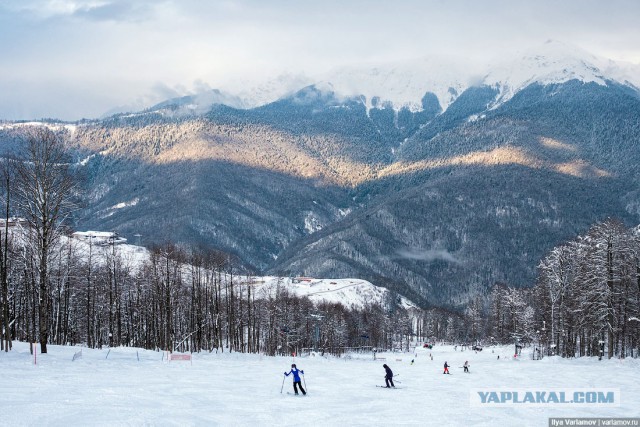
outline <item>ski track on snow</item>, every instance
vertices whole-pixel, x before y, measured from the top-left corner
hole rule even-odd
[[[283,392],[280,393],[284,372],[290,368],[292,357],[270,357],[237,353],[195,353],[193,363],[163,360],[161,352],[139,350],[140,362],[136,358],[136,348],[113,348],[106,360],[108,349],[97,350],[83,349],[82,359],[71,361],[78,347],[49,346],[49,354],[39,356],[35,366],[27,344],[15,342],[13,351],[0,354],[0,409],[3,425],[17,426],[80,425],[105,426],[305,425],[368,426],[383,423],[393,425],[547,425],[549,417],[640,417],[640,387],[637,380],[640,369],[640,361],[636,359],[598,361],[594,358],[569,359],[546,358],[541,361],[528,360],[526,354],[519,360],[511,359],[512,346],[497,348],[493,354],[490,347],[479,353],[454,351],[452,346],[437,346],[432,350],[416,349],[418,356],[413,353],[378,354],[387,360],[373,361],[371,355],[353,355],[341,358],[299,357],[294,360],[304,372],[309,395],[303,398],[285,394],[293,391],[291,377],[285,378]],[[612,408],[584,407],[523,407],[470,407],[470,389],[492,387],[553,389],[558,388],[620,388],[622,406]],[[375,387],[384,384],[383,362],[391,366],[402,389],[392,391]],[[450,363],[453,375],[441,375],[445,359]],[[464,374],[460,366],[469,359],[471,374]]]

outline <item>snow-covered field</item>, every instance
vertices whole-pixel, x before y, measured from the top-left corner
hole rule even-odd
[[[538,362],[528,359],[512,360],[509,347],[479,352],[454,350],[452,346],[437,346],[432,350],[417,349],[415,353],[380,354],[386,361],[374,361],[369,354],[342,358],[305,357],[294,360],[303,371],[309,395],[298,397],[288,394],[292,390],[291,377],[286,378],[282,395],[283,372],[290,367],[292,357],[269,357],[236,353],[194,353],[193,362],[163,360],[163,353],[126,348],[103,350],[82,349],[82,358],[72,362],[73,354],[81,348],[50,346],[48,355],[38,355],[36,366],[26,344],[15,343],[13,351],[0,354],[0,424],[9,426],[32,425],[110,425],[170,425],[174,426],[195,425],[323,425],[333,426],[410,425],[518,425],[547,426],[549,417],[640,417],[640,359],[598,361],[594,359],[563,360],[551,357]],[[470,390],[477,388],[499,388],[540,389],[567,388],[620,389],[621,403],[620,407],[597,407],[586,404],[582,407],[473,407],[470,403]],[[385,362],[394,370],[399,389],[391,390],[375,387],[383,383]],[[447,359],[453,375],[442,375],[442,365]],[[460,367],[467,359],[471,365],[471,374],[464,374]]]

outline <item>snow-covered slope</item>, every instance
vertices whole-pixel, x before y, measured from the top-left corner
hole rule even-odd
[[[531,84],[536,83],[544,85],[562,83],[575,79],[585,83],[594,82],[600,85],[606,85],[608,81],[616,81],[623,84],[636,86],[640,85],[640,67],[634,67],[630,64],[620,64],[591,54],[577,47],[550,40],[539,49],[530,49],[515,57],[501,62],[491,67],[483,80],[484,84],[499,88],[498,103],[505,102],[518,92]]]
[[[309,297],[312,301],[317,302],[325,301],[331,303],[340,303],[347,307],[363,308],[366,304],[377,303],[381,304],[390,296],[387,289],[376,286],[367,281],[358,279],[322,279],[303,277],[294,278],[280,277],[255,277],[250,279],[254,285],[257,285],[257,292],[270,293],[274,294],[279,287],[284,287],[292,294]],[[412,302],[403,297],[399,297],[399,302],[404,308],[416,307]]]
[[[422,99],[427,92],[435,93],[444,111],[467,87],[476,83],[481,76],[469,71],[464,65],[446,57],[430,57],[416,60],[362,68],[346,67],[341,68],[322,76],[323,80],[331,83],[337,93],[344,96],[351,96],[364,95],[369,108],[374,107],[372,100],[378,96],[380,105],[387,102],[392,104],[395,109],[406,107],[413,111],[418,111],[422,109]]]
[[[525,357],[515,360],[509,355],[513,347],[485,348],[480,352],[454,350],[453,346],[437,345],[428,352],[418,348],[415,353],[377,353],[386,359],[374,361],[371,353],[342,358],[326,357],[267,357],[263,355],[222,352],[201,352],[192,355],[192,362],[167,361],[162,352],[130,348],[93,349],[50,345],[48,354],[38,356],[35,366],[27,343],[14,342],[13,351],[0,353],[0,373],[4,386],[0,388],[0,409],[3,425],[12,426],[213,426],[270,426],[279,425],[350,426],[399,425],[406,426],[547,426],[551,417],[640,417],[640,366],[638,359],[615,359],[599,361],[595,358],[565,359],[551,357],[538,361]],[[571,405],[550,403],[543,407],[527,404],[492,406],[471,404],[477,392],[508,391],[523,389],[551,392],[560,389],[619,390],[619,401],[602,405],[593,404]],[[303,371],[307,396],[293,396],[292,377],[283,377],[292,362]],[[389,390],[375,386],[384,384],[383,363],[389,364],[395,374],[397,389]],[[441,375],[445,360],[450,364],[452,375]],[[464,361],[470,361],[470,374],[465,374],[461,368]],[[73,359],[82,350],[82,357]]]
[[[234,276],[235,283],[250,284],[258,295],[275,295],[278,289],[284,288],[291,294],[308,297],[315,302],[325,301],[331,303],[339,303],[347,307],[361,308],[368,304],[382,304],[390,298],[390,291],[384,288],[376,286],[367,281],[358,279],[323,279],[303,277],[243,276]],[[111,256],[115,255],[120,257],[126,266],[133,271],[141,269],[144,263],[149,260],[150,252],[144,247],[129,244],[105,245],[94,243],[91,247],[88,239],[69,237],[63,237],[60,243],[63,248],[73,246],[74,250],[86,260],[90,253],[94,263],[103,263]],[[399,295],[395,302],[406,308],[417,307],[414,303]],[[184,268],[185,282],[190,283],[190,268]],[[101,232],[91,231],[83,234],[97,235]]]

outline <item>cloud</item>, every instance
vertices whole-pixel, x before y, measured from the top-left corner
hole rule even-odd
[[[306,2],[246,0],[228,1],[170,0],[0,0],[0,45],[4,46],[0,60],[0,80],[24,87],[23,94],[48,91],[44,81],[62,81],[75,92],[85,91],[87,99],[100,100],[101,106],[118,95],[114,105],[125,105],[147,95],[153,82],[162,82],[169,89],[200,80],[203,87],[221,88],[221,83],[255,79],[284,72],[314,76],[338,67],[366,63],[376,63],[439,55],[461,57],[470,62],[498,57],[506,52],[538,46],[548,38],[563,40],[600,56],[640,62],[640,27],[636,22],[640,12],[640,2],[633,0],[610,0],[604,14],[602,2],[593,0],[517,2],[502,0],[471,2],[432,0],[409,0],[398,3],[373,0]],[[47,110],[47,115],[70,119],[86,116],[85,102],[62,106],[63,100],[52,95],[21,99],[4,91],[0,101],[0,120],[13,103],[21,102],[25,113]],[[37,105],[38,100],[55,99],[45,105]]]
[[[413,248],[406,248],[404,249],[400,249],[396,251],[397,256],[396,258],[428,262],[441,261],[445,261],[450,263],[459,264],[462,262],[446,250],[441,250]]]
[[[129,21],[133,22],[153,19],[154,9],[151,4],[143,2],[136,2],[115,1],[107,3],[94,5],[79,8],[71,15],[76,18],[85,19],[95,21]]]
[[[0,5],[0,10],[4,9],[6,12],[14,14],[22,19],[41,21],[46,20],[53,21],[71,18],[87,19],[93,21],[136,21],[153,18],[154,9],[165,2],[160,1],[140,0],[62,0],[22,0],[18,2],[8,2]]]
[[[155,98],[162,100],[166,100],[179,97],[184,96],[188,94],[183,87],[170,87],[164,83],[158,82],[153,85],[151,89],[153,94]]]

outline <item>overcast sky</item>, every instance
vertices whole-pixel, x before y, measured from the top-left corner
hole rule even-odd
[[[229,87],[247,79],[259,79],[285,72],[310,76],[343,65],[384,62],[444,54],[480,61],[508,52],[533,47],[553,39],[578,46],[594,54],[640,64],[640,0],[529,0],[414,0],[409,1],[343,0],[250,0],[242,1],[186,0],[0,0],[0,119],[26,119],[52,117],[69,120],[97,117],[118,106],[147,106],[171,97],[219,87]]]

